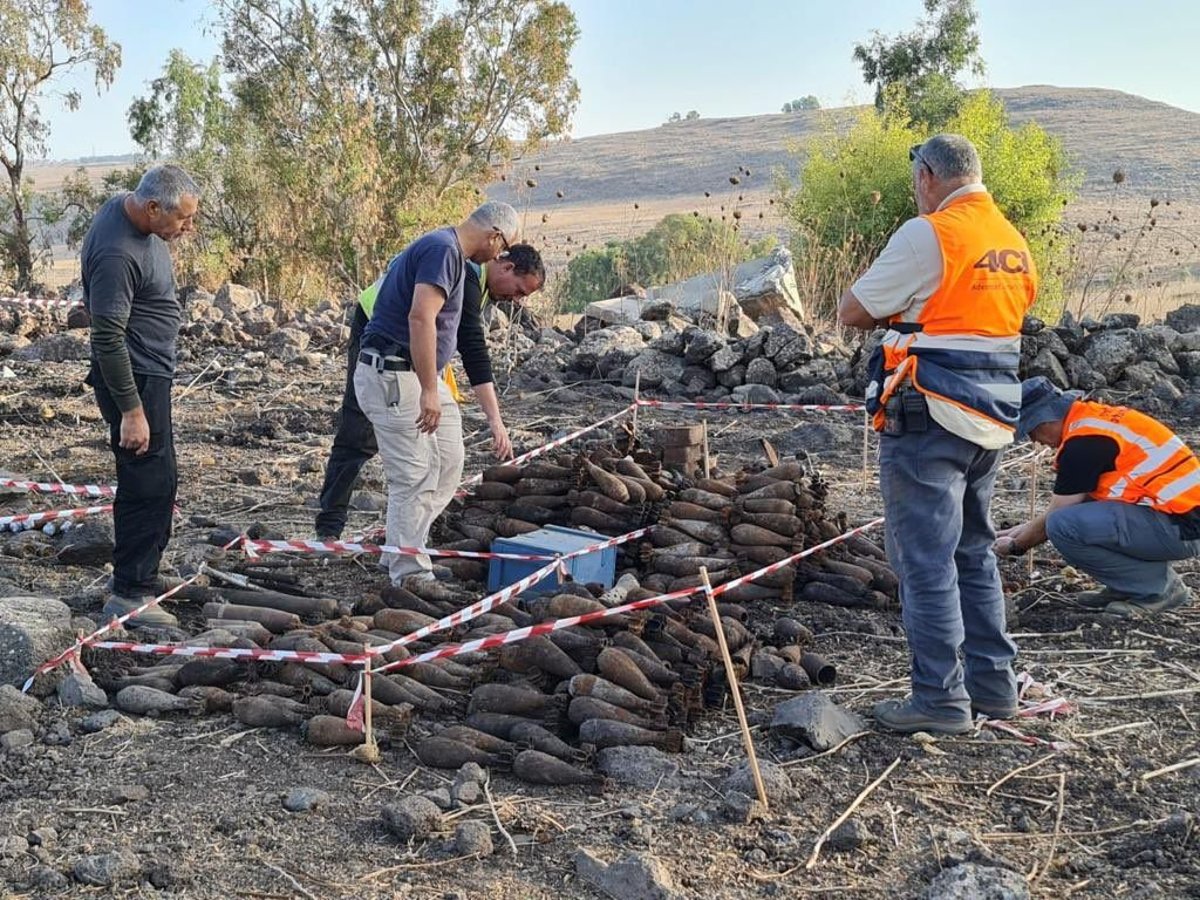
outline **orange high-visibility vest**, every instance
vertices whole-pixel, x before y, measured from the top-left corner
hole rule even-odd
[[[1104,473],[1089,496],[1096,500],[1111,500],[1149,506],[1164,513],[1183,514],[1200,507],[1200,461],[1189,447],[1164,424],[1137,410],[1086,401],[1075,401],[1064,421],[1063,437],[1058,453],[1067,440],[1075,437],[1101,435],[1115,440],[1119,448],[1114,471]]]
[[[883,404],[896,389],[908,382],[925,394],[947,402],[971,414],[1014,431],[1020,407],[1020,383],[1018,375],[1021,322],[1036,297],[1038,278],[1029,248],[1017,229],[1005,218],[988,192],[980,191],[959,196],[942,209],[923,217],[932,225],[942,253],[943,273],[940,285],[915,316],[907,310],[892,317],[872,369],[872,384],[868,391],[868,407],[875,415],[876,429],[883,428]]]

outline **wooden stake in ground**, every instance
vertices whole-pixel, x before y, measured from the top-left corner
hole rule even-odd
[[[711,471],[709,448],[707,418],[702,421],[702,473],[704,478],[709,478]],[[714,621],[719,621],[719,619],[714,619]]]
[[[765,809],[769,806],[768,800],[743,705],[739,686],[723,629],[719,612],[706,567],[700,567],[700,573],[707,602],[722,657],[729,686],[734,702],[744,745],[750,765],[752,775],[759,800]],[[707,450],[705,456],[707,462]]]
[[[375,764],[381,760],[381,755],[373,731],[372,702],[372,665],[374,657],[369,654],[369,645],[364,645],[364,652],[367,656],[362,677],[363,681],[363,703],[364,743],[354,748],[351,755],[364,762]]]

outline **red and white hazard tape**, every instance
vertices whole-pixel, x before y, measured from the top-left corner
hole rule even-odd
[[[617,412],[594,423],[562,437],[553,440],[548,443],[508,461],[507,465],[519,466],[548,452],[564,445],[588,433],[631,413],[635,408],[637,404],[631,404]],[[463,482],[463,488],[479,483],[483,480],[483,473],[478,473]]]
[[[0,529],[13,525],[34,525],[39,523],[64,519],[73,519],[112,512],[113,506],[107,505],[52,511],[0,517]]]
[[[866,407],[855,404],[809,404],[726,402],[692,401],[693,402],[650,400],[638,398],[635,402],[635,406],[674,409],[692,408],[699,409],[768,410],[781,410],[815,412],[864,412]]]
[[[201,570],[178,585],[127,613],[119,617],[115,617],[90,635],[77,640],[74,645],[41,665],[32,673],[22,687],[22,693],[28,693],[38,675],[56,668],[66,661],[76,659],[79,651],[84,647],[95,643],[96,639],[160,603],[164,599],[172,596],[185,587],[195,582],[202,574]],[[239,535],[220,549],[227,550],[242,540],[245,535]]]
[[[424,555],[435,557],[478,559],[490,559],[546,562],[560,559],[567,560],[635,540],[647,534],[652,528],[644,528],[560,555],[506,553],[502,552],[469,551],[416,547],[409,547],[337,541],[301,540],[245,540],[242,545],[248,555],[269,552],[300,552],[317,553],[321,552],[414,555]]]
[[[84,305],[81,300],[63,300],[55,298],[2,297],[0,298],[0,305],[16,305],[41,308],[71,308]]]
[[[307,663],[334,663],[363,664],[368,658],[366,654],[351,654],[331,652],[259,649],[251,648],[197,647],[174,644],[162,645],[115,641],[89,642],[88,647],[154,655],[171,656],[229,658],[274,661],[293,661]]]
[[[567,628],[582,625],[675,600],[686,599],[703,591],[702,585],[628,603],[607,609],[523,627],[507,632],[453,645],[447,645],[374,669],[372,674],[384,673],[415,664],[492,649]],[[882,517],[852,529],[841,535],[748,574],[731,580],[713,588],[713,596],[719,596],[742,584],[756,580],[799,560],[833,546],[882,523]]]
[[[395,648],[408,645],[431,634],[455,627],[486,613],[551,575],[560,572],[566,575],[563,560],[556,560],[537,570],[524,578],[476,603],[427,625],[388,644],[370,647],[367,652],[373,656],[383,655]]]
[[[115,496],[116,486],[88,484],[74,485],[51,483],[45,483],[7,478],[0,478],[0,488],[8,488],[38,493],[55,493],[81,495],[94,497],[103,496]]]

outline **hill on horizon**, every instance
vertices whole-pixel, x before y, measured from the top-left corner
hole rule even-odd
[[[534,210],[552,206],[704,196],[704,190],[729,192],[728,178],[741,166],[752,171],[739,190],[751,194],[771,190],[776,171],[795,176],[799,161],[788,147],[801,144],[831,123],[847,123],[856,107],[729,118],[708,118],[672,123],[649,129],[554,142],[511,166],[506,180],[489,186],[489,196]],[[1113,170],[1125,171],[1128,191],[1161,193],[1167,199],[1200,199],[1200,115],[1115,90],[1034,85],[993,91],[1004,103],[1014,124],[1034,121],[1062,139],[1075,165],[1084,175],[1081,198],[1094,198],[1111,190]],[[525,188],[526,178],[537,180],[537,188]]]

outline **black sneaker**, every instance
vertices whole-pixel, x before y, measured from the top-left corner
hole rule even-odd
[[[1100,590],[1084,592],[1077,594],[1070,598],[1079,606],[1089,609],[1102,610],[1115,601],[1126,601],[1131,599],[1127,596],[1106,587]]]

